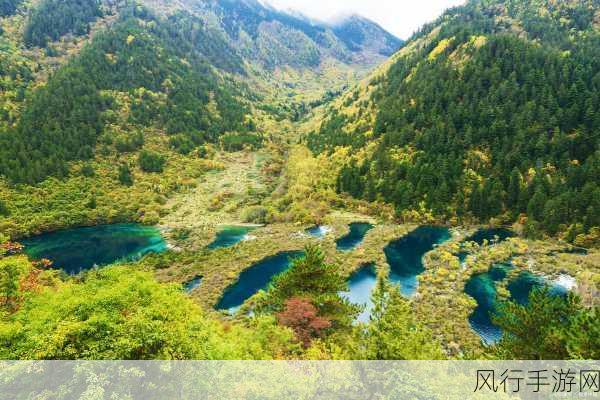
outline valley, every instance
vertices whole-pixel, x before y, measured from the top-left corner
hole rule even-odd
[[[0,305],[0,358],[47,359],[461,359],[598,358],[598,301],[600,294],[600,191],[599,173],[600,64],[591,54],[600,49],[599,6],[592,0],[569,0],[560,5],[544,0],[471,1],[447,12],[404,43],[373,22],[354,16],[336,26],[293,16],[251,0],[115,1],[90,1],[90,10],[74,8],[76,28],[27,16],[36,7],[51,7],[54,0],[39,0],[2,11],[0,121]],[[557,343],[544,340],[549,332],[559,332]],[[110,340],[107,331],[121,333],[123,341]],[[537,334],[518,336],[535,326]],[[510,316],[523,321],[514,328]],[[551,318],[564,311],[561,322]]]

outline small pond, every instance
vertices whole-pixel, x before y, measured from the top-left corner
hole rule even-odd
[[[350,302],[358,305],[365,306],[365,308],[357,318],[357,322],[367,323],[369,322],[374,305],[372,301],[372,294],[377,284],[377,277],[376,266],[373,264],[367,264],[351,276],[348,282],[348,291],[340,294]]]
[[[133,224],[116,224],[72,229],[39,235],[22,241],[27,255],[35,259],[47,258],[53,262],[54,267],[62,269],[69,274],[74,275],[97,266],[103,266],[111,264],[117,261],[132,261],[138,259],[151,252],[161,253],[167,250],[167,245],[157,228]]]
[[[183,288],[185,292],[189,294],[200,286],[202,281],[202,277],[201,276],[197,276],[195,277],[189,281],[183,284]]]
[[[367,233],[375,227],[372,224],[359,222],[357,223],[352,223],[349,225],[350,231],[349,233],[336,241],[336,245],[338,250],[343,251],[353,251],[356,247],[362,243]]]
[[[218,231],[216,235],[215,239],[212,243],[207,246],[208,249],[213,250],[223,248],[231,247],[249,238],[248,234],[257,228],[252,226],[225,226]]]
[[[240,274],[238,281],[228,288],[227,288],[218,304],[216,305],[216,309],[221,310],[226,310],[230,313],[235,313],[243,304],[248,299],[261,290],[267,289],[274,277],[289,269],[294,259],[302,257],[305,253],[301,251],[296,251],[292,252],[283,252],[271,257],[265,259],[251,266]]]
[[[331,233],[331,227],[324,225],[320,225],[309,228],[305,231],[307,234],[313,237],[319,239],[323,239],[330,231]]]
[[[405,297],[411,297],[416,293],[418,285],[418,281],[417,277],[424,271],[423,260],[423,256],[437,246],[452,238],[449,229],[444,227],[422,226],[403,237],[390,243],[384,250],[388,263],[391,268],[389,277],[391,282],[395,284],[399,284],[401,292]]]
[[[502,242],[508,239],[516,236],[513,232],[508,229],[502,228],[483,228],[485,229],[480,229],[471,236],[466,239],[465,238],[465,242],[474,242],[479,245],[483,245],[484,241],[492,242],[497,243]]]
[[[473,275],[465,285],[465,293],[477,300],[477,307],[468,319],[474,331],[478,333],[484,342],[489,345],[496,343],[502,338],[502,331],[492,323],[492,316],[497,310],[498,299],[497,294],[497,284],[505,280],[508,274],[514,267],[509,263],[503,263],[492,266],[488,272]],[[566,295],[570,288],[559,282],[550,283],[543,278],[528,271],[522,271],[508,283],[507,288],[510,294],[510,299],[522,305],[526,305],[529,300],[529,296],[534,289],[550,285],[551,294],[559,296]]]

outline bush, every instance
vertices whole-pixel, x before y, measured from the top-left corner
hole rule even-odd
[[[133,184],[133,179],[129,166],[126,164],[121,164],[119,167],[119,176],[118,178],[120,183],[126,186],[132,186]]]
[[[144,138],[142,133],[139,132],[134,135],[130,137],[124,135],[117,138],[115,142],[115,146],[116,150],[120,153],[128,153],[133,152],[141,148],[144,144]]]
[[[5,201],[1,199],[0,200],[0,216],[9,216],[10,213],[7,205]]]
[[[242,214],[242,221],[249,223],[262,224],[266,224],[268,221],[269,212],[267,208],[260,206],[257,206],[246,209]]]
[[[95,171],[93,167],[89,164],[85,164],[82,168],[81,171],[81,175],[85,177],[94,177],[95,175]]]
[[[225,151],[238,151],[242,150],[247,147],[254,149],[259,148],[262,144],[262,138],[258,135],[247,133],[242,134],[227,134],[223,136],[221,142],[222,146]]]
[[[140,167],[144,172],[157,173],[162,173],[163,171],[166,160],[165,160],[164,156],[160,155],[160,154],[144,150],[140,154],[138,158],[138,162]]]

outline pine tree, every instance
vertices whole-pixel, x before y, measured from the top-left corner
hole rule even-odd
[[[293,297],[310,299],[319,310],[319,314],[332,320],[335,326],[340,327],[351,325],[352,317],[358,310],[341,297],[340,293],[346,290],[346,281],[339,273],[339,269],[337,265],[326,263],[324,254],[318,245],[308,245],[305,249],[305,256],[294,260],[290,269],[275,279],[266,299],[267,309],[274,311],[281,311],[286,301]]]
[[[370,322],[367,326],[359,328],[355,340],[351,347],[354,347],[356,353],[353,358],[369,360],[437,360],[445,358],[439,343],[432,339],[432,334],[423,326],[414,320],[414,315],[409,302],[402,297],[398,288],[389,284],[385,279],[380,278],[372,297],[374,306]]]
[[[515,167],[510,175],[509,184],[507,192],[507,203],[509,208],[514,209],[518,204],[521,192],[521,175],[518,169]]]
[[[133,178],[128,164],[124,163],[119,166],[119,177],[118,175],[119,182],[125,186],[132,186],[134,182],[133,183]]]

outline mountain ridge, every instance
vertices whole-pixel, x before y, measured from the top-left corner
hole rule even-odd
[[[590,0],[574,0],[557,3],[543,0],[516,1],[473,0],[463,6],[450,9],[435,22],[427,25],[413,36],[401,50],[361,85],[350,90],[329,108],[320,128],[308,136],[308,144],[315,153],[331,154],[348,148],[352,154],[337,177],[337,191],[370,201],[380,200],[394,205],[399,216],[408,220],[419,215],[433,215],[438,222],[461,221],[476,223],[514,224],[517,230],[533,236],[558,235],[572,242],[577,236],[581,244],[599,235],[596,199],[600,197],[597,167],[600,118],[595,111],[600,107],[598,73],[600,66],[593,55],[600,49],[599,2]]]

